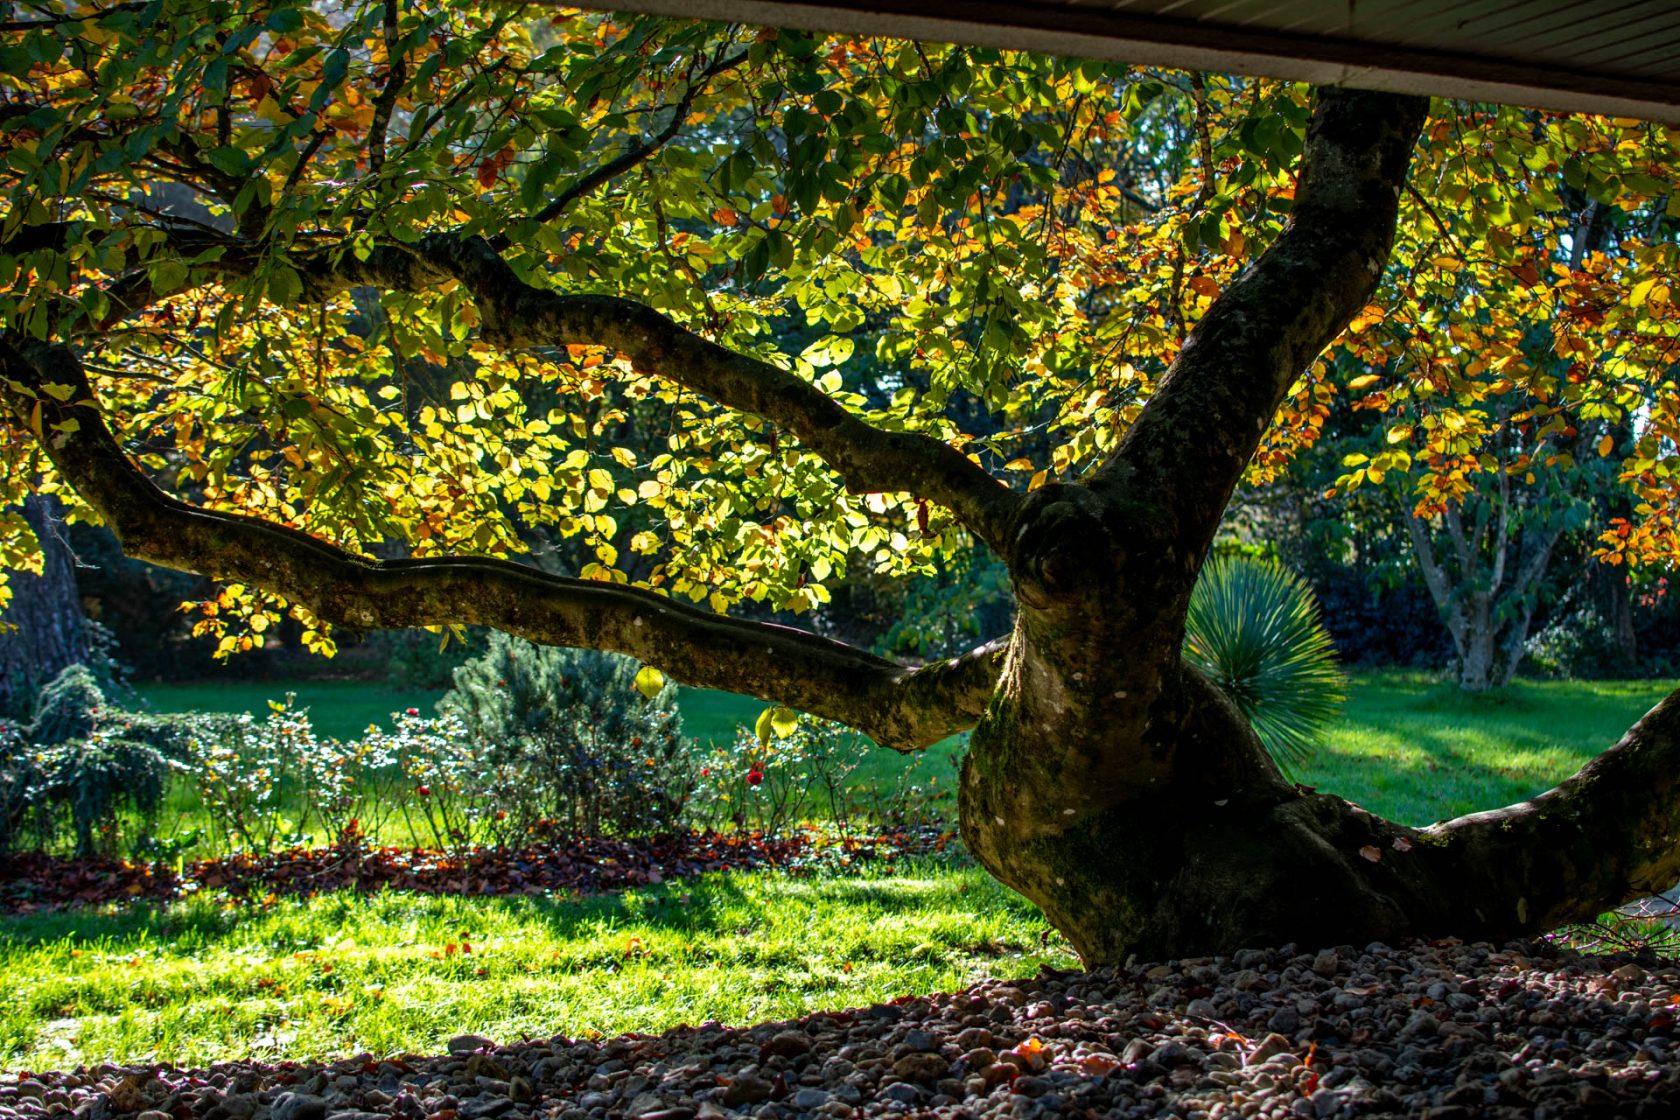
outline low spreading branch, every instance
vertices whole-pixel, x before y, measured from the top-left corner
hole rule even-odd
[[[1541,933],[1571,922],[1589,921],[1634,899],[1669,891],[1680,878],[1680,846],[1673,841],[1680,824],[1680,691],[1669,695],[1630,729],[1616,745],[1587,763],[1577,774],[1535,798],[1508,807],[1464,816],[1424,830],[1422,850],[1466,887],[1465,895],[1482,899],[1473,916],[1459,914],[1454,931],[1468,938],[1487,928],[1508,937],[1513,929]]]
[[[1001,649],[990,645],[957,659],[914,671],[856,648],[792,628],[717,615],[681,604],[646,589],[556,576],[508,561],[480,557],[381,561],[359,556],[305,533],[263,520],[194,506],[161,492],[126,456],[106,424],[78,358],[64,345],[21,346],[0,339],[0,394],[19,423],[36,431],[62,477],[102,516],[132,557],[170,568],[251,584],[301,604],[325,620],[365,629],[466,623],[489,626],[539,643],[594,648],[631,655],[691,685],[741,691],[847,723],[893,749],[912,752],[974,724],[1000,669]]]
[[[358,286],[417,293],[458,281],[476,301],[484,339],[509,350],[604,345],[629,358],[638,368],[784,428],[830,465],[852,493],[906,493],[948,507],[969,530],[1003,555],[1019,497],[957,449],[925,434],[882,430],[857,417],[817,387],[790,372],[709,341],[642,303],[615,296],[561,294],[524,282],[486,239],[439,232],[410,245],[381,242],[359,257],[339,246],[293,253],[285,261],[302,279],[299,305],[318,304]],[[173,226],[164,229],[169,247],[186,260],[214,257],[193,266],[201,282],[248,277],[268,264],[259,245],[246,239]],[[110,317],[85,327],[96,334],[158,298],[143,271],[112,284]],[[70,237],[69,229],[26,227],[11,239],[42,248]]]

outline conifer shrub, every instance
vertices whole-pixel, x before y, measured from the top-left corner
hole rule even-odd
[[[141,847],[153,829],[175,762],[168,756],[181,731],[174,720],[127,711],[108,702],[94,674],[84,665],[69,666],[41,691],[29,726],[0,728],[0,851],[30,843],[42,849],[72,843],[78,856],[114,852],[126,841],[133,847]]]
[[[487,839],[512,844],[533,833],[559,831],[575,835],[643,834],[676,828],[698,773],[683,740],[675,686],[667,682],[651,699],[636,689],[637,663],[632,659],[596,651],[544,647],[497,633],[484,653],[455,671],[453,688],[439,703],[439,712],[459,718],[478,743],[493,805]]]

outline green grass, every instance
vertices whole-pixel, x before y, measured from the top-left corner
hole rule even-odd
[[[1029,975],[1042,963],[1071,968],[1074,960],[1058,939],[1041,949],[1044,922],[1036,909],[977,870],[925,864],[894,876],[790,878],[777,872],[740,873],[576,901],[332,895],[250,911],[203,899],[171,906],[9,918],[0,928],[0,1068],[64,1068],[80,1063],[162,1061],[195,1064],[249,1057],[306,1059],[357,1052],[440,1052],[448,1038],[467,1029],[501,1039],[655,1031],[710,1020],[743,1024],[954,988],[984,977]],[[466,942],[472,953],[447,950]]]
[[[412,706],[429,713],[440,696],[423,690],[391,691],[375,683],[355,681],[248,681],[231,679],[225,682],[210,680],[179,684],[139,684],[134,689],[153,710],[165,713],[197,711],[210,712],[248,712],[260,720],[269,712],[268,701],[282,701],[288,692],[296,693],[298,707],[309,707],[312,723],[319,734],[347,741],[360,738],[371,723],[389,727],[392,714]]]
[[[1634,721],[1674,687],[1674,682],[1520,682],[1498,693],[1472,697],[1426,673],[1385,670],[1352,675],[1348,703],[1301,780],[1406,823],[1421,824],[1520,800],[1550,787],[1617,740]],[[141,693],[160,711],[249,711],[261,717],[269,700],[294,690],[322,733],[352,739],[371,722],[387,724],[390,712],[412,706],[429,712],[438,695],[391,693],[365,683],[328,681],[141,686]],[[700,745],[732,743],[737,726],[751,725],[764,705],[755,699],[718,691],[684,688],[679,699],[686,734]],[[910,759],[886,750],[869,751],[856,777],[861,781],[890,785],[909,769],[908,781],[949,786],[963,745],[952,738]]]
[[[1355,675],[1343,715],[1332,727],[1312,763],[1302,770],[1301,782],[1341,795],[1379,814],[1408,824],[1423,825],[1469,812],[1502,806],[1534,796],[1574,773],[1591,758],[1614,744],[1635,721],[1677,686],[1675,682],[1521,681],[1497,693],[1472,696],[1425,673],[1390,671]]]

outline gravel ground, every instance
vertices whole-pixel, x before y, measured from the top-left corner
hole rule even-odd
[[[33,1074],[0,1082],[0,1118],[72,1115],[78,1120],[135,1116],[139,1120],[560,1120],[722,1120],[726,1117],[1092,1117],[1275,1118],[1680,1117],[1680,1055],[1675,1046],[1680,964],[1568,955],[1541,944],[1488,945],[1447,943],[1297,953],[1294,947],[1088,973],[1049,973],[1016,982],[985,982],[960,992],[740,1029],[716,1025],[583,1043],[557,1038],[500,1045],[470,1034],[451,1040],[448,1055],[387,1060],[361,1055],[329,1065],[233,1063],[193,1072],[158,1067]]]

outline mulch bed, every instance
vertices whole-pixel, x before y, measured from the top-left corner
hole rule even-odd
[[[490,896],[599,893],[716,871],[762,868],[808,869],[823,866],[889,862],[899,857],[944,851],[954,836],[937,828],[917,827],[843,839],[808,830],[773,836],[751,833],[686,832],[639,839],[558,838],[518,849],[479,849],[458,855],[420,848],[350,846],[295,848],[264,855],[246,854],[188,862],[179,867],[114,859],[77,859],[34,853],[0,856],[0,912],[18,913],[138,901],[167,901],[210,890],[249,900],[350,889],[372,892],[387,889],[424,893]]]

